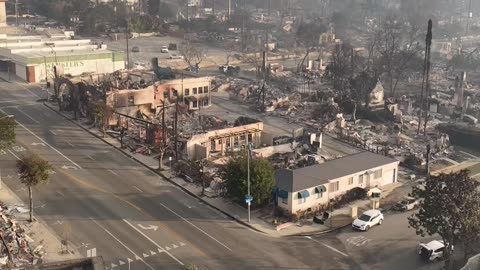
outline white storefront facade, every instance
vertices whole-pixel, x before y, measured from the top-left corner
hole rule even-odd
[[[15,37],[7,37],[4,35],[0,37],[0,71],[15,75],[26,82],[33,83],[52,81],[54,76],[54,67],[57,66],[57,73],[69,74],[73,76],[91,72],[100,73],[110,73],[125,67],[124,53],[120,51],[112,51],[103,46],[92,44],[90,40],[54,39],[49,39],[43,36]]]

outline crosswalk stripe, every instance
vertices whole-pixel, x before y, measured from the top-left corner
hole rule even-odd
[[[120,260],[119,261],[119,265],[124,265],[126,263]]]
[[[157,254],[153,251],[150,251],[151,256],[152,255],[156,255]]]
[[[145,258],[146,258],[150,256],[144,253],[143,254],[144,259]]]

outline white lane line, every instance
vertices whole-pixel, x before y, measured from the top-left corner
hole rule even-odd
[[[74,147],[74,145],[69,142],[66,143],[72,147]]]
[[[41,97],[36,94],[26,87],[22,85],[17,83],[16,85],[20,86],[21,87],[27,91],[28,92],[32,94],[38,98],[41,99]],[[37,87],[42,90],[44,89],[38,86]]]
[[[29,115],[21,110],[17,107],[14,108],[30,119],[34,122],[38,124],[40,124],[40,122],[33,118]]]
[[[331,246],[316,240],[309,236],[305,236],[305,238],[306,238],[322,245],[330,249],[331,250],[336,252],[344,256],[345,257],[349,257],[349,255]]]
[[[10,150],[6,150],[13,155],[17,160],[22,160]]]
[[[475,159],[479,159],[480,158],[476,156],[464,151],[459,151],[462,153],[471,157]]]
[[[133,188],[134,188],[140,192],[143,193],[143,191],[139,188],[137,186],[133,186]]]
[[[12,108],[22,107],[29,106],[35,106],[40,104],[37,103],[28,103],[24,104],[20,104],[8,106],[2,106],[0,107],[1,109]]]
[[[53,135],[57,135],[54,131],[50,130],[50,131]]]
[[[118,176],[118,174],[113,171],[109,169],[108,171],[113,174]]]
[[[94,161],[95,159],[91,156],[88,155],[87,157],[92,160]]]
[[[154,241],[137,228],[127,220],[125,219],[122,220],[126,223],[136,231],[139,233],[156,246],[156,247],[164,252],[181,265],[183,266],[185,264],[182,262],[177,258]]]
[[[140,261],[141,261],[148,267],[152,270],[156,270],[153,267],[146,262],[140,257],[135,253],[127,246],[116,237],[109,231],[97,222],[92,218],[89,219],[101,228],[108,234],[118,242],[130,252],[136,257],[138,257]]]
[[[62,153],[58,150],[49,144],[44,140],[38,136],[30,130],[24,126],[24,125],[17,121],[16,122],[16,123],[26,130],[31,134],[34,136],[46,145],[48,146],[63,157],[74,165],[78,167],[80,169],[82,169],[82,167],[80,166]],[[0,111],[4,113],[4,114],[8,114],[6,112],[0,109]]]
[[[212,236],[197,226],[180,215],[173,211],[173,210],[166,206],[162,203],[160,203],[160,205],[172,213],[198,230],[225,248],[230,251],[232,251],[232,249],[231,249],[227,246]]]
[[[20,101],[25,102],[25,99],[19,99],[17,100],[10,100],[0,101],[0,103],[10,103],[19,102]]]

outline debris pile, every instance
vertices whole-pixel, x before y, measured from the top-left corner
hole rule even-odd
[[[45,254],[44,247],[41,245],[35,246],[34,241],[26,232],[26,230],[19,225],[16,218],[21,214],[28,213],[29,210],[21,206],[6,206],[4,203],[0,202],[0,233],[3,237],[4,242],[6,246],[2,243],[0,243],[0,268],[1,268],[9,263],[9,253],[13,260],[13,263],[17,266],[35,264],[40,261]]]

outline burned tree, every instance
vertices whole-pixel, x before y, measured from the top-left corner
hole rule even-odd
[[[326,31],[326,26],[312,22],[308,23],[304,22],[301,22],[298,27],[296,31],[296,37],[297,43],[302,45],[305,48],[306,52],[298,68],[303,67],[305,61],[309,55],[315,48],[319,46],[320,35]]]
[[[383,72],[387,75],[390,92],[392,96],[395,95],[396,90],[399,80],[405,78],[411,68],[410,63],[416,59],[421,49],[418,39],[419,30],[416,25],[412,25],[409,30],[405,30],[402,22],[396,16],[390,15],[385,18],[383,23],[380,28],[375,34],[375,49],[379,57],[377,60],[381,63],[378,64],[383,68]]]
[[[331,82],[335,90],[343,91],[347,90],[350,83],[350,80],[353,76],[353,68],[352,64],[354,56],[353,51],[353,47],[350,45],[345,43],[343,44],[336,44],[331,57],[330,62],[327,66],[325,71],[324,78]]]
[[[187,40],[180,45],[179,50],[180,53],[183,58],[184,62],[187,64],[189,69],[198,71],[199,66],[205,58],[205,53],[197,47],[193,45],[190,41]]]

